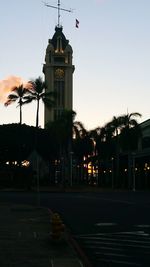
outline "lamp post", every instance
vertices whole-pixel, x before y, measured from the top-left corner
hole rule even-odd
[[[36,176],[37,180],[37,205],[39,208],[40,204],[40,181],[39,166],[39,158],[37,152],[38,151],[35,151],[36,163],[36,174],[37,178]]]
[[[73,157],[73,153],[71,150],[70,155],[70,185],[72,188],[73,180],[73,176],[72,167]]]
[[[111,161],[112,165],[111,163],[112,167],[111,165],[112,168],[112,189],[114,189],[114,169],[113,162],[114,158],[112,156]]]
[[[133,180],[133,192],[135,192],[135,153],[132,153],[132,166]]]

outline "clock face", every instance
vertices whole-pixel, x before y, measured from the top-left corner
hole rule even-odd
[[[59,68],[55,70],[55,76],[57,79],[61,79],[64,78],[64,70],[60,68]]]

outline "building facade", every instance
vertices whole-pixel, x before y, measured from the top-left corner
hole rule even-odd
[[[59,118],[63,110],[73,110],[73,78],[74,66],[72,63],[72,59],[73,51],[71,46],[63,33],[63,29],[62,26],[56,26],[54,35],[53,35],[52,39],[49,39],[48,45],[46,50],[45,63],[43,67],[43,72],[45,76],[45,80],[47,88],[46,87],[46,92],[50,92],[52,91],[56,93],[56,97],[54,106],[49,110],[45,105],[45,117],[44,122],[45,126],[49,121],[53,121]]]

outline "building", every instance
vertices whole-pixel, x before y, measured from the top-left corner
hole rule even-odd
[[[150,149],[150,119],[149,119],[145,121],[140,124],[140,126],[142,133],[142,137],[139,143],[139,150],[143,150]]]
[[[43,72],[45,76],[45,80],[47,87],[46,92],[54,91],[56,94],[55,106],[49,109],[45,106],[45,126],[49,121],[53,121],[59,118],[63,110],[72,110],[73,100],[73,78],[74,66],[72,63],[72,59],[73,51],[71,46],[63,33],[63,27],[58,24],[55,28],[55,32],[52,38],[53,39],[49,39],[48,45],[46,50],[45,63],[43,67]]]

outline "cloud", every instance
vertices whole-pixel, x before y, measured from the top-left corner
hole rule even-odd
[[[20,86],[22,84],[26,85],[28,83],[21,78],[22,77],[14,76],[10,76],[5,79],[0,81],[0,102],[4,103],[7,99],[7,97],[12,90],[13,90],[15,86],[16,87]]]

